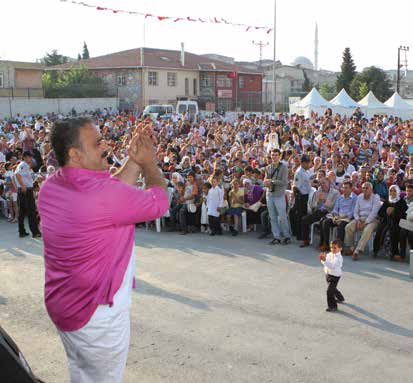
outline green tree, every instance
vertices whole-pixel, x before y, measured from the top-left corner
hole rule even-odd
[[[84,42],[83,49],[82,58],[85,59],[89,59],[90,57],[88,48],[86,42]]]
[[[319,91],[322,96],[326,99],[329,100],[333,98],[335,94],[336,87],[327,83],[322,83],[319,88]]]
[[[359,88],[359,98],[361,99],[365,97],[369,92],[369,88],[366,82],[361,82]]]
[[[356,100],[360,100],[363,97],[362,94],[366,89],[371,90],[379,100],[383,102],[387,100],[392,94],[391,85],[386,73],[381,69],[373,66],[365,68],[361,73],[357,74],[353,80],[350,86],[350,93]]]
[[[70,57],[59,54],[57,50],[55,49],[50,53],[46,53],[45,55],[40,61],[43,65],[48,66],[53,66],[62,64],[66,63],[70,61]]]
[[[77,68],[73,67],[68,70],[56,72],[46,72],[43,76],[43,87],[45,91],[45,97],[50,98],[58,98],[62,97],[75,98],[100,97],[104,96],[106,93],[103,80],[85,67],[81,67]]]
[[[79,52],[78,54],[77,59],[79,62],[82,58]]]
[[[338,76],[336,83],[336,88],[337,92],[344,88],[349,94],[350,90],[350,85],[356,74],[356,67],[353,60],[352,56],[350,52],[350,48],[346,47],[343,53],[343,60],[341,66],[341,72]]]
[[[310,80],[307,75],[305,71],[303,69],[304,81],[302,86],[302,90],[305,92],[310,92],[314,86],[314,85]]]

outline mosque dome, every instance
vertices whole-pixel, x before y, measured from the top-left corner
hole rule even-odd
[[[310,59],[307,59],[309,58],[303,56],[299,56],[294,60],[292,64],[294,66],[298,66],[299,64],[302,68],[309,69],[314,69],[314,66]]]

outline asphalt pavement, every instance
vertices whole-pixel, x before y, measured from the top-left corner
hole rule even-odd
[[[131,344],[124,383],[225,383],[240,382],[369,383],[407,383],[413,380],[413,286],[408,274],[408,265],[366,257],[355,263],[346,256],[344,262],[344,276],[338,285],[347,300],[337,313],[326,313],[325,282],[323,271],[314,248],[300,249],[296,244],[271,246],[264,240],[257,240],[257,233],[217,237],[200,234],[157,233],[138,229],[136,235],[137,266],[136,270],[137,288],[133,293]],[[0,323],[17,342],[35,373],[47,383],[65,383],[69,382],[66,357],[58,335],[46,312],[43,301],[44,268],[42,239],[18,238],[17,226],[0,219]]]

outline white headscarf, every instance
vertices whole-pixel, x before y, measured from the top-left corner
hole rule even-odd
[[[178,182],[184,182],[184,180],[181,174],[180,174],[176,172],[175,172],[171,174],[171,181],[172,183],[172,179],[175,177],[179,178],[178,179]]]
[[[392,185],[391,187],[390,185],[389,191],[390,192],[391,189],[395,188],[397,194],[395,198],[392,198],[390,194],[389,192],[389,203],[397,203],[400,199],[400,189],[398,185]]]

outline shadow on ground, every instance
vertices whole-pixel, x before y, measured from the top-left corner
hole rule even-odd
[[[141,279],[136,279],[136,287],[134,291],[140,294],[147,295],[157,296],[162,298],[175,301],[182,304],[190,306],[196,309],[203,310],[209,310],[208,305],[202,301],[194,299],[175,293],[169,292],[163,289]]]

